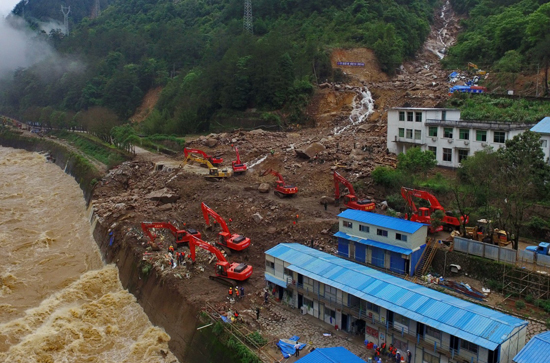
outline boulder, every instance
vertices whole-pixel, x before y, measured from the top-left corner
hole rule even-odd
[[[265,131],[261,129],[257,129],[249,131],[249,134],[256,135],[261,135],[265,133]]]
[[[324,151],[326,149],[325,146],[320,143],[316,142],[314,142],[304,149],[296,149],[295,151],[297,155],[298,156],[306,159],[310,159],[312,158],[320,152]]]
[[[324,205],[326,201],[327,204],[334,204],[335,202],[335,198],[326,196],[322,196],[320,199],[320,204]]]
[[[252,219],[253,219],[255,223],[260,223],[263,219],[263,217],[258,213],[256,213],[252,215]]]
[[[148,199],[155,201],[158,201],[162,203],[174,203],[181,197],[169,189],[168,188],[164,188],[159,190],[153,191],[146,195],[145,198]]]
[[[261,183],[258,188],[258,191],[261,193],[268,193],[270,189],[270,185],[267,183]]]
[[[218,140],[213,138],[208,138],[206,141],[206,145],[211,148],[215,147],[218,143]]]
[[[278,230],[274,227],[269,227],[267,231],[268,234],[275,234],[277,231]]]

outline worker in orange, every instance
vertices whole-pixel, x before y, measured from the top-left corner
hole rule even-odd
[[[168,251],[170,254],[174,254],[174,250],[175,251],[173,246],[171,244],[168,249]]]
[[[235,289],[235,296],[237,300],[239,297],[239,290],[238,285]]]
[[[229,287],[228,293],[231,298],[233,294],[233,290],[232,287]]]

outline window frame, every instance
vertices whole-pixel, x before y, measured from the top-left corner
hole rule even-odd
[[[485,142],[487,142],[487,131],[485,130],[476,130],[476,141]]]
[[[347,221],[348,220],[343,220],[343,227],[352,229],[353,227],[353,222]]]
[[[421,130],[414,130],[414,139],[417,140],[421,140],[422,136]]]
[[[469,140],[470,130],[471,129],[459,129],[459,139],[462,140]]]
[[[502,144],[505,143],[506,139],[506,132],[504,131],[494,131],[493,134],[493,142],[496,143]],[[499,137],[499,140],[503,140],[501,141],[497,141],[497,133]]]
[[[398,233],[396,233],[396,240],[399,240],[403,242],[407,242],[407,238],[408,239],[406,234]]]
[[[406,129],[406,138],[408,139],[412,139],[413,137],[413,130],[411,129]]]
[[[415,122],[422,122],[422,112],[415,112]]]
[[[370,226],[359,224],[359,231],[363,232],[370,233]]]
[[[405,121],[405,111],[399,111],[398,118],[399,121]]]
[[[427,325],[425,325],[425,329],[424,334],[429,336],[435,339],[440,340],[442,335],[440,330],[433,328]]]
[[[451,139],[453,138],[453,134],[454,128],[450,127],[445,127],[444,130],[443,137],[446,138]]]
[[[404,138],[405,136],[405,128],[399,128],[398,131],[398,137]]]
[[[431,151],[434,155],[436,158],[437,160],[437,147],[433,146],[429,146],[428,149],[428,151]]]
[[[452,149],[448,148],[443,148],[442,162],[443,161],[448,162],[452,162]],[[445,158],[448,157],[448,160]]]
[[[469,157],[469,150],[465,149],[458,149],[458,162],[461,163],[461,162]],[[460,154],[464,152],[466,152],[466,155],[462,155]]]
[[[438,137],[438,127],[436,126],[430,126],[429,129],[429,137]],[[432,132],[435,131],[435,133]]]
[[[368,301],[366,301],[366,309],[373,312],[373,313],[380,314],[380,306],[379,306]]]
[[[388,237],[388,230],[384,230],[384,229],[377,228],[377,236]]]
[[[460,339],[460,348],[465,350],[469,352],[477,354],[479,349],[479,346],[476,344],[472,342],[470,342],[466,340]]]
[[[408,111],[407,114],[407,119],[405,119],[409,122],[413,122],[414,120],[414,112],[410,111]]]

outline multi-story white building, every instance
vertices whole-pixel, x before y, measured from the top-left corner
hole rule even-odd
[[[400,274],[408,274],[412,276],[425,248],[428,229],[428,225],[388,216],[351,209],[348,209],[338,215],[339,221],[339,231],[335,235],[338,239],[338,255],[358,262]]]
[[[533,125],[507,122],[465,121],[460,119],[460,110],[440,108],[408,108],[393,108],[388,113],[387,147],[389,151],[396,154],[403,153],[413,147],[419,147],[423,150],[429,150],[435,154],[438,165],[455,168],[459,167],[461,161],[486,147],[497,149],[505,146],[505,141],[531,128]]]
[[[409,349],[412,353],[412,363],[511,363],[514,356],[525,346],[527,327],[527,322],[520,319],[431,289],[359,264],[295,243],[284,243],[276,246],[265,252],[266,263],[265,278],[277,294],[277,298],[286,302],[293,307],[302,309],[302,313],[311,315],[341,330],[361,335],[363,339],[379,346],[383,343],[392,344],[403,353]]]

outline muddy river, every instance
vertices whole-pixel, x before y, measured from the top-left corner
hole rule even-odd
[[[0,147],[0,362],[166,362],[178,362],[168,348],[169,336],[160,328],[153,326],[133,296],[121,287],[116,266],[104,264],[92,236],[89,212],[86,207],[82,192],[74,179],[54,164],[46,162],[45,157],[40,154]]]

